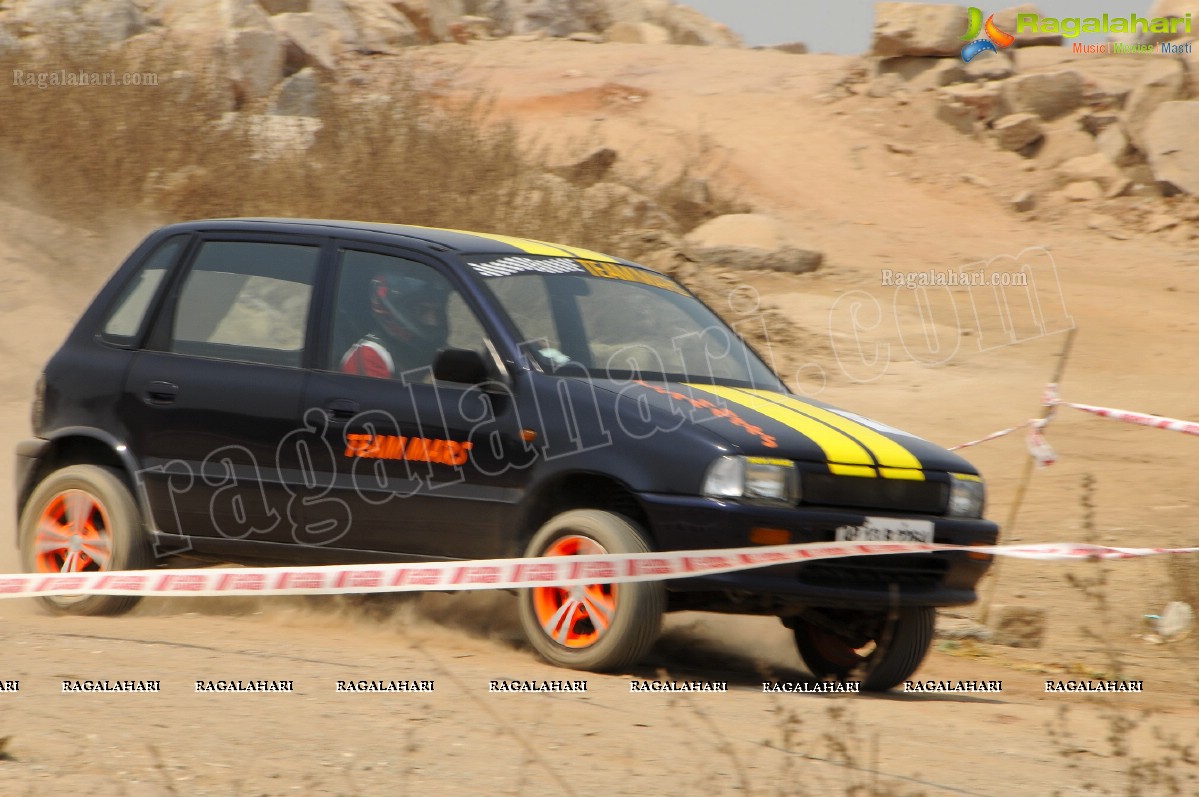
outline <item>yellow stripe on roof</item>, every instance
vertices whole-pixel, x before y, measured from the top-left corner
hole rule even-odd
[[[746,391],[720,386],[686,384],[690,389],[717,396],[733,404],[762,414],[806,436],[822,449],[827,462],[858,466],[862,469],[853,475],[867,475],[866,468],[870,471],[869,475],[874,476],[874,461],[868,451],[850,436],[808,416],[772,402]]]
[[[421,229],[440,230],[478,237],[509,245],[528,254],[562,257],[567,256],[602,262],[613,263],[619,262],[613,257],[587,249],[520,237],[474,231],[443,228],[421,227],[417,225],[405,225]]]
[[[568,252],[577,258],[601,262],[614,263],[618,262],[615,258],[595,251],[573,246],[567,246],[559,244],[552,244]],[[545,242],[536,242],[540,244]]]
[[[565,256],[572,256],[572,252],[564,247],[535,240],[497,234],[476,232],[460,230],[453,231],[491,240],[511,246],[528,254],[554,256],[560,257]]]
[[[786,395],[769,391],[746,389],[742,392],[757,396],[768,402],[782,406],[826,424],[850,436],[867,448],[876,458],[885,478],[903,478],[917,480],[924,480],[922,465],[918,458],[905,447],[870,427],[841,415],[807,403]],[[895,472],[891,469],[906,469],[908,473]]]

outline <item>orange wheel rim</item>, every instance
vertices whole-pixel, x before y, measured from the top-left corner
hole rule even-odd
[[[533,609],[538,621],[546,635],[562,646],[575,649],[587,648],[597,643],[610,627],[616,611],[617,587],[611,584],[589,584],[566,587],[536,587],[531,589]],[[544,552],[544,556],[562,556],[606,554],[606,550],[594,540],[582,536],[573,535],[559,538]]]
[[[106,509],[94,496],[84,490],[70,489],[56,495],[46,506],[39,519],[34,543],[35,568],[36,572],[87,572],[107,569],[112,555],[111,527]]]

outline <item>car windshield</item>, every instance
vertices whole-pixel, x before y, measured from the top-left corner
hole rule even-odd
[[[656,272],[624,265],[556,257],[490,257],[471,258],[470,262],[518,330],[525,348],[545,371],[624,380],[672,381],[751,386],[774,390],[786,390],[771,371],[718,316],[676,282]]]

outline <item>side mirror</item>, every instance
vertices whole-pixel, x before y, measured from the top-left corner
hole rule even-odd
[[[466,349],[448,348],[438,351],[433,364],[434,380],[476,385],[488,380],[490,376],[486,361],[478,351]]]

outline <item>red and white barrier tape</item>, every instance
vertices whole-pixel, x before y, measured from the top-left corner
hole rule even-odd
[[[1053,408],[1060,406],[1070,407],[1100,416],[1126,422],[1199,436],[1199,423],[1149,414],[1063,401],[1057,393],[1057,386],[1051,383],[1047,385],[1042,395],[1042,405]],[[974,446],[1002,437],[1027,428],[1026,443],[1030,453],[1036,459],[1038,467],[1045,467],[1056,462],[1056,454],[1043,435],[1043,430],[1052,417],[1052,412],[1044,419],[1031,419],[1021,424],[998,431],[978,439],[953,446],[948,449],[952,451]]]
[[[979,439],[949,447],[948,450],[952,451],[970,447],[1011,434],[1027,427],[1031,424],[1035,423],[1035,419],[1021,424],[998,431]]]
[[[1029,452],[1036,462],[1038,469],[1054,464],[1057,460],[1057,454],[1044,436],[1042,431],[1049,420],[1038,420],[1030,421],[1026,440],[1026,444]]]
[[[1150,414],[1064,401],[1056,392],[1056,385],[1050,384],[1046,389],[1043,402],[1047,406],[1067,406],[1103,417],[1141,425],[1199,436],[1199,423],[1160,416]]]
[[[1118,559],[1167,554],[1198,553],[1199,548],[1122,548],[1070,543],[988,546],[963,546],[910,542],[823,542],[731,549],[423,563],[394,563],[366,565],[191,569],[0,575],[0,598],[88,594],[159,596],[230,596],[482,590],[666,580],[724,573],[788,563],[859,556],[946,551],[972,552],[1038,560]]]

